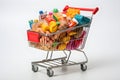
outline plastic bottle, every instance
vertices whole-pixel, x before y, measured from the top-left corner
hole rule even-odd
[[[42,16],[44,12],[42,10],[40,11],[39,12],[39,22],[41,20],[41,16]]]
[[[56,21],[60,21],[58,20],[62,17],[62,13],[60,12],[59,11],[57,8],[54,8],[53,11],[53,17]]]
[[[54,8],[53,11],[53,13],[58,13],[60,11],[56,8]]]
[[[47,17],[47,12],[43,12],[41,9],[39,12],[39,20],[45,19],[46,15]]]

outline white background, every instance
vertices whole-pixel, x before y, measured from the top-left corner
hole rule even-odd
[[[68,80],[114,80],[120,80],[120,75],[119,77],[120,71],[120,21],[120,17],[119,0],[0,0],[0,80],[59,80],[63,79]],[[41,69],[39,72],[35,73],[32,72],[31,67],[31,61],[38,60],[40,60],[44,58],[46,53],[43,51],[28,47],[27,39],[26,30],[29,29],[28,20],[38,18],[38,11],[41,10],[45,10],[50,11],[54,8],[57,8],[61,10],[66,4],[70,6],[85,7],[94,7],[98,6],[100,8],[99,12],[95,15],[94,16],[90,31],[85,48],[85,50],[89,59],[89,62],[87,63],[88,67],[88,69],[86,72],[82,72],[79,68],[81,68],[79,66],[75,66],[67,67],[67,71],[62,71],[61,68],[55,69],[55,74],[56,75],[51,78],[49,78],[46,74],[46,73],[45,69]],[[72,54],[75,58],[77,55]]]

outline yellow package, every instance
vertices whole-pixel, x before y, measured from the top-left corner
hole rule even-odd
[[[66,44],[62,43],[64,44],[60,44],[58,47],[58,50],[65,50],[66,48]]]
[[[76,14],[80,14],[80,9],[77,9],[69,8],[66,13],[67,16],[71,18],[73,18]]]

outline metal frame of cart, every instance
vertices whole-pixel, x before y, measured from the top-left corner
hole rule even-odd
[[[82,66],[81,67],[81,70],[84,71],[88,70],[87,69],[87,65],[86,64],[88,61],[88,59],[85,52],[84,53],[83,49],[85,45],[85,44],[88,34],[90,28],[87,28],[87,34],[84,39],[84,43],[83,43],[81,48],[80,49],[76,49],[76,51],[83,53],[85,58],[85,61],[80,62],[70,61],[69,59],[71,54],[71,50],[63,50],[63,52],[65,56],[64,57],[56,58],[53,59],[52,57],[53,55],[53,51],[47,51],[46,59],[45,59],[41,61],[35,61],[31,63],[32,65],[32,69],[35,73],[36,72],[38,71],[38,67],[41,67],[46,68],[47,72],[47,74],[50,78],[51,77],[54,75],[54,71],[51,69],[65,66],[78,65]],[[90,19],[91,19],[91,22],[89,24],[81,25],[84,26],[90,26],[91,24],[93,15],[96,14],[97,10],[98,12],[98,7],[97,7],[93,9],[89,8],[76,8],[79,9],[82,11],[91,11],[92,13],[92,15]],[[67,6],[63,9],[65,10],[69,8],[74,8],[76,7],[71,7]],[[67,55],[66,51],[70,53]],[[50,57],[49,55],[50,53]]]

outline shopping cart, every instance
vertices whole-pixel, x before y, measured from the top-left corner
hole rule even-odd
[[[73,7],[65,6],[66,7],[62,10],[65,11],[70,8],[75,9],[80,9],[80,11],[87,11],[92,12],[92,15],[88,17],[86,17],[90,19],[90,22],[85,24],[80,25],[75,27],[70,28],[66,28],[66,29],[55,32],[49,34],[45,34],[32,31],[29,30],[27,31],[28,39],[30,46],[43,50],[47,52],[46,58],[43,60],[39,61],[35,61],[30,64],[32,64],[32,68],[33,72],[37,72],[38,71],[38,67],[41,67],[46,68],[47,72],[47,74],[50,78],[51,77],[54,75],[54,71],[51,69],[65,66],[78,65],[80,64],[81,68],[82,71],[86,71],[87,67],[86,63],[88,62],[88,59],[84,51],[83,50],[85,46],[86,41],[92,20],[94,14],[95,15],[98,10],[98,7],[92,9],[90,8],[77,8]],[[71,50],[75,50],[79,52],[82,52],[84,54],[85,60],[81,62],[78,62],[72,61],[69,59],[71,55]],[[65,55],[64,57],[54,58],[53,57],[53,51],[62,51]],[[56,40],[53,45],[52,43],[51,45],[47,43],[47,39],[48,40],[54,37],[55,37],[56,34],[57,36]],[[71,32],[72,39],[71,40],[69,36],[68,38],[68,33],[69,33]]]

